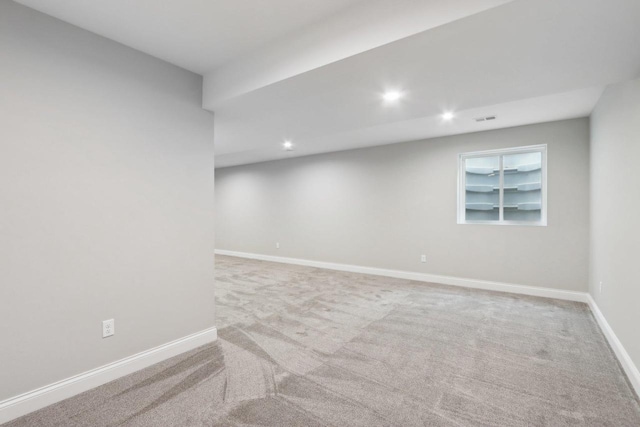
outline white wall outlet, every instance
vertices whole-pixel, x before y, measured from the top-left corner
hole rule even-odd
[[[115,323],[114,319],[108,319],[110,320],[105,320],[102,322],[103,338],[105,338],[114,335],[115,331]]]
[[[276,242],[276,249],[279,249],[280,247],[280,243],[278,242]]]
[[[426,260],[426,256],[427,255],[423,254],[421,256],[421,261],[422,263],[426,263],[427,259]]]
[[[603,286],[603,282],[601,280],[599,283],[599,291],[601,294]]]

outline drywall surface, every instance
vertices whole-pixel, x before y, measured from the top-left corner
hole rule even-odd
[[[216,169],[216,248],[227,250],[494,281],[586,292],[588,280],[588,216],[589,122],[584,118],[413,142],[234,167]],[[458,157],[459,153],[548,143],[548,227],[480,225],[457,225],[457,189]],[[421,263],[421,254],[425,254],[427,262]]]
[[[213,116],[201,109],[201,77],[14,3],[2,0],[0,4],[0,332],[0,401],[204,329],[214,325],[213,245]],[[102,340],[102,320],[115,318],[115,335]]]
[[[640,254],[640,223],[638,217],[640,204],[640,79],[607,88],[592,114],[591,125],[591,232],[590,293],[636,366],[640,366],[640,333],[638,329],[640,322],[640,271],[637,258]]]

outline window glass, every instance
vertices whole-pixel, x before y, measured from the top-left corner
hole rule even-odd
[[[500,156],[493,156],[491,157],[481,157],[469,158],[465,160],[466,188],[465,187],[466,197],[465,211],[467,220],[476,221],[499,221],[499,206],[500,196],[499,192],[500,174]]]
[[[541,176],[542,155],[539,151],[534,153],[529,153],[506,155],[503,157],[504,167],[504,220],[509,221],[541,221],[542,196],[541,190],[542,184]]]
[[[516,224],[546,225],[545,193],[546,189],[546,145],[524,147],[460,154],[458,222],[463,223]]]

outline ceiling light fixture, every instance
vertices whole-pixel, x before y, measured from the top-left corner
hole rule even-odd
[[[293,144],[291,141],[287,140],[283,142],[282,147],[283,145],[284,150],[288,151],[292,151],[293,149]]]
[[[442,115],[442,119],[446,121],[451,121],[455,116],[453,112],[444,112]]]
[[[403,94],[399,91],[388,91],[383,94],[383,99],[386,101],[391,102],[396,101],[401,98]]]

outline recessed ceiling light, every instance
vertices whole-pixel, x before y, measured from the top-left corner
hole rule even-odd
[[[386,101],[390,102],[395,101],[401,98],[403,94],[399,91],[388,91],[383,94],[383,99]]]
[[[292,151],[293,149],[293,144],[291,141],[287,140],[285,141],[284,141],[282,145],[283,145],[284,150],[288,151]]]
[[[453,112],[444,112],[442,115],[442,119],[446,121],[448,121],[452,120],[455,116]]]

